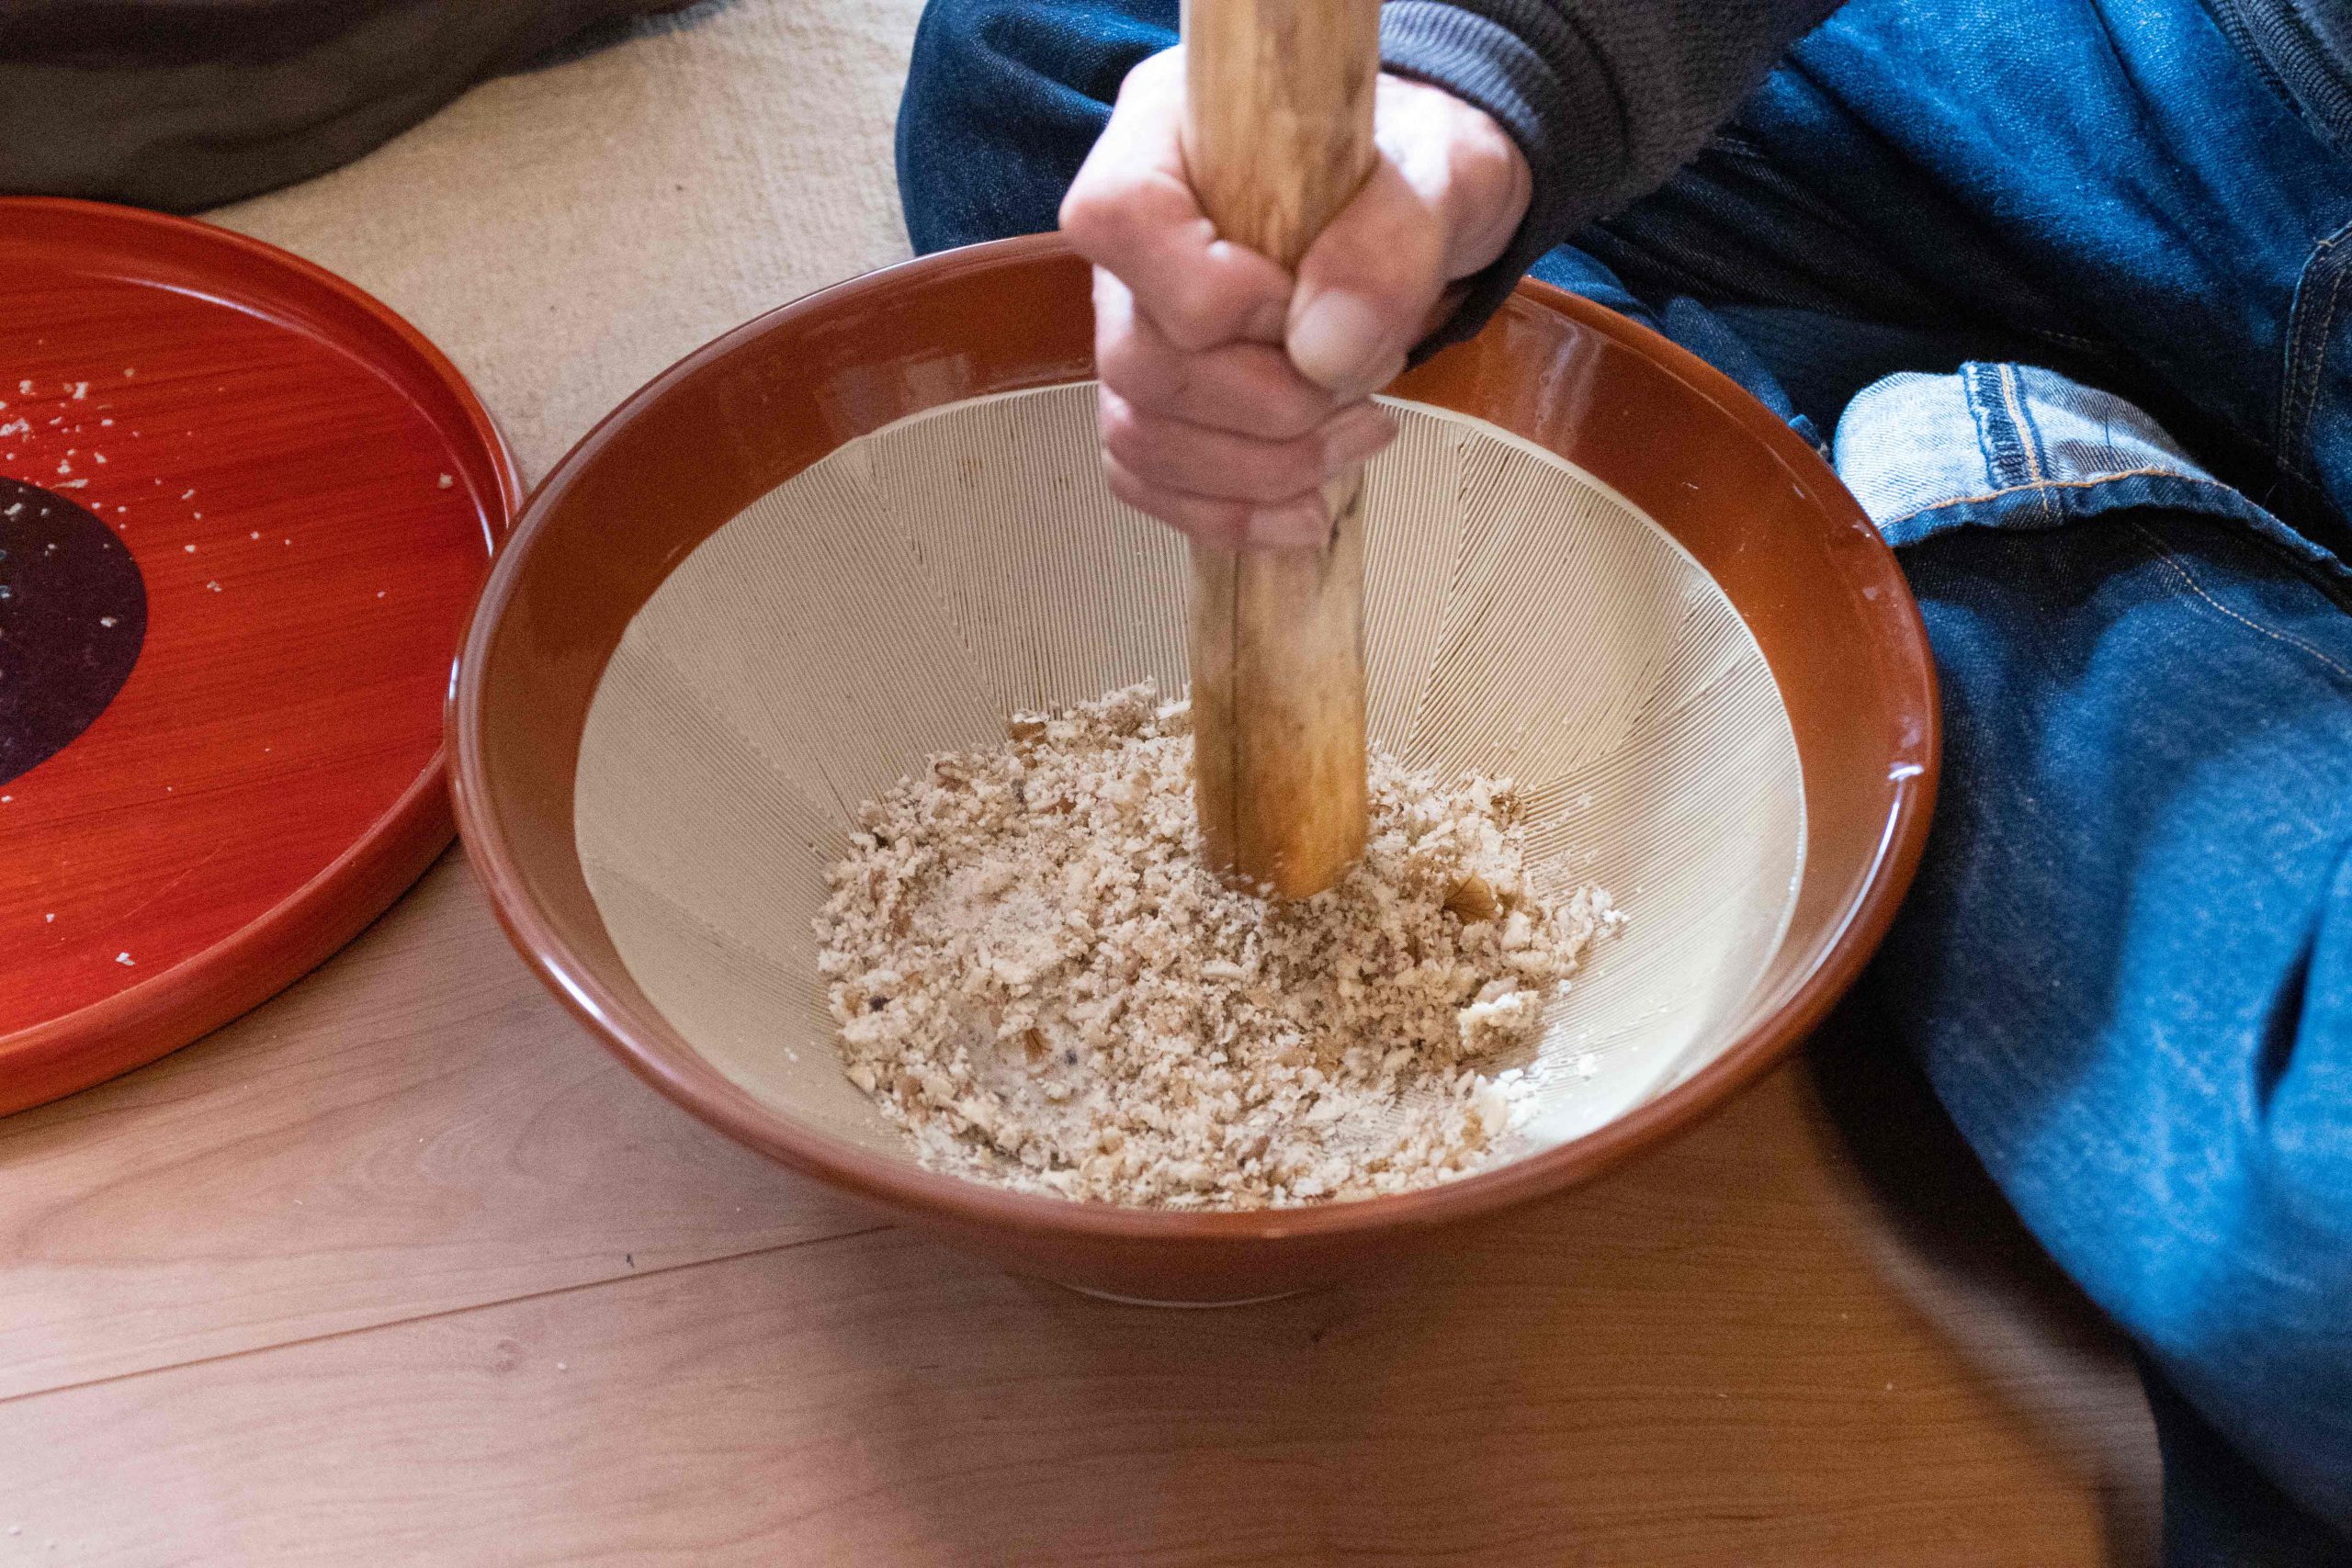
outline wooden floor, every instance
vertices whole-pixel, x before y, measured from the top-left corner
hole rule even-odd
[[[148,1071],[0,1124],[0,1563],[961,1563],[2037,1564],[2143,1562],[2154,1472],[2144,1411],[2110,1359],[2046,1348],[1895,1246],[1801,1070],[1785,1071],[1670,1151],[1397,1277],[1264,1308],[1182,1313],[1108,1306],[1009,1277],[888,1227],[707,1132],[633,1081],[558,1010],[508,951],[456,855],[352,949],[277,1002]]]

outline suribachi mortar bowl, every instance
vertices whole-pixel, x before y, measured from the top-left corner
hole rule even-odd
[[[1531,862],[1610,887],[1630,918],[1545,1019],[1536,1114],[1504,1161],[1440,1187],[1358,1201],[1227,1213],[1134,1209],[1023,1194],[925,1169],[839,1068],[809,927],[857,807],[937,750],[989,743],[1011,711],[1069,704],[1144,678],[1183,686],[1182,550],[1172,536],[1110,499],[1094,459],[1088,272],[1056,239],[1037,236],[927,257],[839,286],[765,315],[687,356],[594,428],[538,488],[492,573],[456,665],[449,717],[457,813],[474,864],[516,947],[558,996],[642,1078],[718,1129],[784,1163],[1011,1269],[1125,1299],[1194,1302],[1253,1299],[1316,1284],[1591,1178],[1690,1127],[1783,1056],[1852,981],[1889,922],[1924,845],[1939,763],[1934,677],[1919,617],[1890,551],[1825,462],[1771,412],[1690,354],[1602,308],[1529,281],[1476,339],[1438,355],[1391,389],[1406,432],[1371,470],[1366,575],[1368,703],[1373,737],[1418,766],[1511,774],[1529,798]]]

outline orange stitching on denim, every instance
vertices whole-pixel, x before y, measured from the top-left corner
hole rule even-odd
[[[2119,479],[2141,477],[2171,479],[2185,483],[2208,486],[2235,495],[2231,487],[2217,480],[2161,467],[2148,467],[2132,469],[2109,471],[2075,480],[2038,480],[1990,491],[1938,501],[1896,516],[1878,521],[1878,526],[1884,529],[1948,507],[1988,502],[2030,491],[2050,491],[2089,488]]]
[[[2352,671],[2304,639],[2263,625],[2222,604],[2202,587],[2177,557],[2158,536],[2143,525],[2133,524],[2134,528],[2158,554],[2163,563],[2177,575],[2190,591],[2219,613],[2261,635],[2304,652],[2347,682],[2352,683]]]
[[[2030,484],[2041,484],[2044,479],[2038,432],[2027,418],[2013,365],[2006,362],[1999,367],[2003,396],[2026,458]],[[2043,518],[2053,525],[2059,521],[2052,498],[2046,488],[2038,493]]]

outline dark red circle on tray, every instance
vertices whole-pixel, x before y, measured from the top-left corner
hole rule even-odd
[[[441,712],[456,638],[519,495],[513,462],[488,416],[449,362],[402,320],[351,285],[275,248],[199,223],[93,203],[0,199],[0,512],[25,485],[64,496],[128,551],[143,591],[144,637],[116,690],[49,754],[0,783],[0,1112],[42,1101],[155,1058],[266,998],[352,937],[432,862],[452,833],[443,779]]]
[[[106,709],[134,667],[145,635],[146,602],[143,581],[131,553],[102,521],[59,492],[0,477],[0,784],[6,784],[69,745]],[[27,426],[0,417],[0,443],[23,437]]]

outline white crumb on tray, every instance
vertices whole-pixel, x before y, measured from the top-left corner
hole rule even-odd
[[[1529,884],[1516,795],[1509,784],[1473,775],[1447,784],[1374,753],[1371,837],[1363,861],[1329,893],[1278,905],[1221,885],[1198,860],[1188,712],[1141,685],[1057,715],[1017,716],[1003,749],[933,757],[926,773],[866,805],[817,930],[845,1070],[938,1169],[1071,1199],[1173,1208],[1251,1208],[1363,1197],[1428,1186],[1470,1173],[1493,1156],[1534,1083],[1500,1055],[1532,1054],[1544,1010],[1596,933],[1617,919],[1607,895],[1590,887],[1550,902]]]

